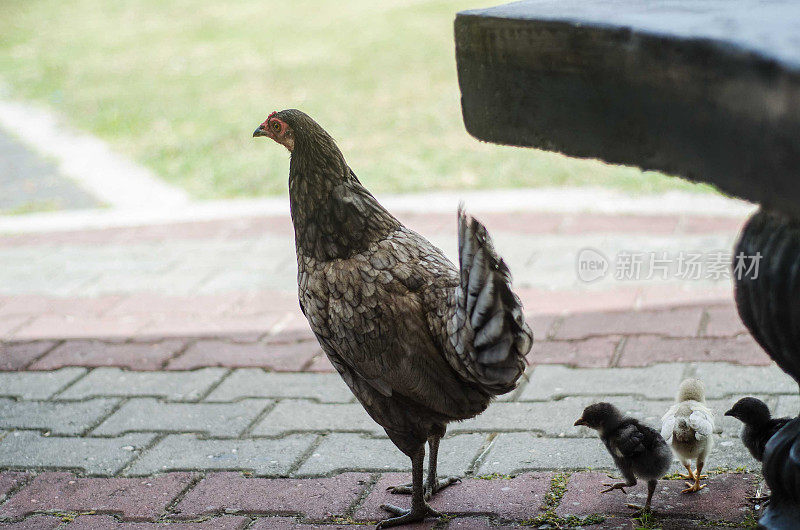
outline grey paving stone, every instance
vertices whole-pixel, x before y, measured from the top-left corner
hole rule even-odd
[[[82,399],[95,396],[156,396],[174,400],[197,400],[227,371],[223,368],[206,368],[192,371],[146,372],[129,371],[116,368],[103,368],[95,368],[83,379],[58,396],[59,399]]]
[[[48,372],[0,372],[0,395],[17,397],[25,399],[47,399],[60,390],[86,373],[86,368],[70,367]]]
[[[139,433],[113,438],[46,437],[31,431],[16,431],[8,434],[0,442],[0,467],[24,468],[28,469],[45,468],[80,469],[91,475],[111,476],[121,470],[137,453],[154,439],[156,435]]]
[[[719,398],[729,396],[743,397],[754,394],[797,394],[799,385],[776,365],[764,366],[742,366],[725,363],[715,363],[697,363],[695,376],[703,381],[705,385],[707,399]]]
[[[715,432],[726,438],[738,438],[741,430],[742,423],[738,420],[729,416],[724,416],[724,413],[731,408],[738,398],[728,398],[708,400],[706,405],[714,412]],[[753,395],[769,405],[771,409],[774,409],[774,405],[777,400],[776,396]]]
[[[245,397],[294,398],[306,398],[328,403],[344,403],[351,402],[355,399],[352,394],[338,374],[292,373],[282,373],[266,372],[260,369],[237,369],[228,377],[207,397],[205,401],[230,401]]]
[[[92,435],[114,435],[135,431],[194,433],[200,433],[214,437],[238,437],[271,401],[260,399],[249,399],[234,403],[165,403],[153,398],[136,398],[127,402],[117,411],[92,431]]]
[[[410,459],[397,449],[388,438],[373,438],[359,434],[335,433],[328,435],[297,471],[296,476],[305,476],[324,475],[346,470],[391,471],[410,471]],[[459,476],[465,474],[478,454],[485,438],[482,434],[464,434],[446,437],[440,444],[438,464],[438,470],[441,475]]]
[[[571,368],[559,365],[543,365],[535,367],[531,379],[522,392],[519,401],[547,400],[565,396],[590,395],[606,395],[635,394],[649,399],[674,398],[686,365],[676,363],[656,365],[644,368],[605,368],[601,369],[583,368]]]
[[[42,429],[57,435],[77,435],[83,432],[108,413],[120,401],[116,399],[95,399],[79,402],[60,402],[18,401],[2,398],[0,402],[0,427],[7,428],[34,429]]]
[[[490,450],[478,470],[478,474],[510,474],[526,470],[561,470],[595,468],[613,468],[613,462],[599,438],[546,438],[538,437],[532,433],[523,432],[500,434],[494,439]]]
[[[800,410],[800,395],[783,395],[778,398],[778,402],[773,415],[776,417],[797,417]]]
[[[321,432],[325,431],[348,432],[366,432],[376,435],[384,435],[385,431],[373,420],[369,416],[360,404],[328,404],[318,403],[306,400],[283,400],[273,409],[253,428],[252,435],[275,436],[291,432]]]
[[[762,464],[752,457],[739,439],[733,438],[725,438],[715,437],[715,444],[711,454],[708,459],[706,464],[707,470],[730,470],[753,471],[761,471]],[[679,471],[683,472],[683,468],[678,465],[676,460],[673,467],[673,471]]]
[[[292,435],[278,439],[210,440],[203,440],[189,434],[169,435],[141,456],[125,474],[134,476],[144,475],[171,470],[239,470],[250,471],[259,476],[275,476],[286,475],[294,464],[309,448],[317,436],[311,435]]]
[[[478,470],[478,474],[511,474],[528,470],[615,469],[613,460],[598,437],[590,438],[543,438],[527,432],[499,434],[494,440],[491,448]],[[741,468],[747,470],[760,470],[760,464],[750,457],[746,450],[738,440],[717,438],[715,448],[707,463],[707,470]],[[675,458],[673,465],[672,472],[685,471]]]
[[[614,404],[625,414],[631,415],[654,426],[660,425],[660,418],[669,406],[667,401],[646,401],[627,396],[599,396],[595,397],[581,396],[546,402],[524,402],[494,403],[482,414],[472,419],[447,425],[449,432],[492,432],[529,431],[551,436],[588,437],[594,436],[594,431],[583,427],[575,427],[574,423],[580,416],[587,405],[600,401],[608,401]]]

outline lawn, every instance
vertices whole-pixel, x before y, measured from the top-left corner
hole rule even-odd
[[[316,118],[338,141],[352,167],[368,187],[376,191],[584,185],[601,185],[643,193],[677,188],[704,191],[709,189],[654,173],[571,159],[549,153],[480,143],[465,132],[461,118],[455,68],[452,23],[456,11],[488,4],[453,0],[351,0],[346,2],[251,0],[225,2],[218,0],[5,0],[0,2],[0,78],[11,96],[36,101],[57,110],[78,127],[109,141],[114,147],[200,199],[285,193],[288,163],[286,150],[251,138],[252,130],[273,110],[296,106]]]

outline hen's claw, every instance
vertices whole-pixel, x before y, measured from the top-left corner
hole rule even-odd
[[[624,488],[629,487],[627,483],[623,482],[619,482],[617,483],[603,483],[603,486],[607,486],[607,489],[601,491],[601,493],[605,493],[610,492],[617,489],[621,490],[625,494],[627,494]]]
[[[376,530],[422,521],[429,516],[439,518],[445,516],[431,507],[426,502],[423,509],[416,511],[412,509],[404,509],[393,505],[387,504],[381,505],[381,508],[397,516],[380,521],[376,526]]]
[[[640,505],[629,503],[625,505],[630,509],[635,510],[641,513],[649,513],[651,510],[649,506],[644,506],[644,507]]]

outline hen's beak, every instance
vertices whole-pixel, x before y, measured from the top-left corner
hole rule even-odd
[[[267,130],[263,127],[263,124],[258,126],[255,130],[252,137],[268,136]]]
[[[585,426],[586,424],[583,418],[579,418],[579,419],[575,421],[574,426]]]

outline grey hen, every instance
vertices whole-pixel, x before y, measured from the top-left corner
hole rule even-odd
[[[576,426],[582,425],[596,430],[626,482],[611,483],[603,484],[608,487],[601,493],[605,493],[618,489],[625,493],[624,488],[635,486],[638,479],[646,480],[648,485],[648,493],[644,511],[649,512],[653,495],[658,479],[662,478],[669,469],[672,459],[672,454],[666,442],[658,432],[633,418],[623,416],[617,408],[610,403],[602,402],[586,406],[581,417],[575,422]],[[629,505],[630,507],[639,509],[639,506]]]
[[[485,226],[458,210],[459,269],[454,266],[441,251],[424,238],[401,224],[359,182],[331,137],[305,113],[292,109],[273,113],[254,131],[254,136],[266,136],[285,146],[291,152],[289,182],[291,214],[295,230],[300,306],[328,358],[371,417],[382,426],[391,440],[412,461],[411,511],[385,504],[384,508],[396,516],[378,523],[381,528],[422,520],[429,515],[439,516],[427,503],[428,498],[453,480],[438,481],[436,470],[438,446],[449,422],[471,418],[484,411],[494,396],[511,391],[524,371],[524,358],[532,346],[532,334],[524,319],[519,298],[512,292],[510,271],[495,251]],[[423,487],[423,470],[426,441],[431,449],[427,480]]]

